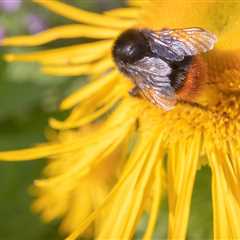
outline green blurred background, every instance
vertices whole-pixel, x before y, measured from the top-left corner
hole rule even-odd
[[[47,127],[48,118],[54,116],[59,118],[63,117],[65,113],[58,113],[57,108],[60,100],[79,85],[84,80],[81,78],[74,78],[52,77],[41,74],[37,65],[28,63],[8,63],[4,62],[2,57],[4,53],[17,50],[8,48],[4,49],[0,46],[0,142],[0,150],[7,150],[30,146],[37,143],[44,141],[44,133]],[[33,240],[62,239],[57,230],[58,225],[58,221],[48,224],[44,224],[39,216],[31,212],[30,206],[32,201],[29,191],[29,187],[35,178],[39,178],[45,162],[43,159],[38,161],[12,163],[0,162],[0,240]],[[29,0],[24,0],[14,9],[7,9],[3,5],[4,1],[8,4],[15,4],[20,0],[0,0],[0,30],[5,31],[5,35],[10,36],[21,34],[31,34],[45,28],[70,23],[72,22],[56,15],[34,4]],[[210,172],[208,168],[204,167],[198,174],[193,197],[191,214],[188,235],[188,239],[206,239],[211,237],[212,219],[210,189]],[[66,0],[65,2],[81,7],[88,10],[101,11],[124,5],[124,1],[118,0]],[[167,205],[165,200],[162,209],[154,238],[160,238],[165,239],[167,230]],[[72,41],[59,41],[33,49],[41,49],[57,47],[75,43],[80,40]],[[146,225],[146,220],[144,217],[138,228],[138,232],[135,238],[139,239]],[[35,27],[30,25],[31,16],[34,16],[37,22]]]

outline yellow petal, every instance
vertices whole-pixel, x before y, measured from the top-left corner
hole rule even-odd
[[[129,8],[120,8],[109,10],[105,12],[103,12],[107,15],[115,17],[128,18],[137,19],[135,18],[139,17],[140,10],[139,8],[135,8],[131,7],[133,8],[127,7]]]
[[[6,161],[32,160],[42,158],[47,157],[51,155],[57,154],[65,151],[62,147],[57,144],[51,144],[47,145],[46,143],[46,145],[35,147],[27,149],[12,151],[5,151],[0,152],[0,159]]]
[[[137,22],[134,20],[130,20],[120,19],[113,17],[90,12],[79,9],[55,0],[35,0],[33,1],[37,3],[62,16],[80,22],[97,26],[101,26],[105,27],[121,29],[128,28],[135,24]]]
[[[128,135],[127,132],[130,131],[131,123],[127,122],[125,127],[124,127],[119,131],[112,132],[112,134],[101,135],[105,140],[98,141],[96,135],[96,142],[93,148],[93,145],[85,146],[85,148],[80,152],[81,157],[78,163],[69,168],[67,172],[62,174],[55,177],[49,178],[46,180],[39,180],[35,181],[35,185],[39,187],[51,188],[55,188],[60,182],[63,186],[66,184],[71,185],[71,188],[77,184],[79,184],[77,180],[84,176],[89,172],[91,167],[98,164],[100,162],[105,158],[111,154],[121,143],[125,138]]]
[[[63,65],[43,65],[42,70],[45,74],[59,76],[77,76],[91,74],[100,74],[115,67],[114,62],[113,64],[112,58],[108,57],[104,57],[104,58],[96,62],[89,64],[83,64],[79,65],[77,64],[69,64],[67,63]]]
[[[122,111],[119,113],[117,112],[111,116],[108,121],[108,124],[104,125],[99,131],[93,132],[93,134],[78,134],[78,140],[74,139],[65,142],[64,144],[60,143],[51,144],[51,143],[27,149],[12,151],[5,151],[0,152],[0,159],[6,161],[30,160],[47,157],[54,156],[58,154],[62,154],[76,151],[86,155],[86,160],[79,163],[80,169],[83,165],[87,165],[87,162],[94,158],[94,155],[99,154],[99,150],[103,155],[100,157],[104,157],[103,148],[113,145],[123,138],[126,130],[129,131],[129,129],[134,122],[139,109],[135,107],[134,111],[130,110],[136,103],[130,99],[124,102],[129,107],[121,107]],[[105,140],[100,141],[96,139],[98,139],[104,136],[106,136]],[[88,151],[88,146],[95,149],[94,151]],[[94,143],[99,142],[98,148]],[[116,128],[115,135],[112,128]],[[118,128],[121,124],[123,128]],[[131,115],[129,113],[133,114],[131,119],[130,117]],[[124,121],[124,125],[122,124]],[[107,153],[107,151],[104,152]]]
[[[105,114],[116,104],[119,99],[120,98],[116,97],[113,99],[107,104],[101,108],[91,113],[87,114],[81,118],[78,118],[80,119],[74,121],[74,122],[68,119],[67,121],[61,122],[54,119],[50,119],[50,123],[49,121],[50,126],[51,126],[56,129],[64,129],[75,128],[80,127],[86,124],[88,124],[96,120],[104,114]]]
[[[89,225],[96,217],[112,203],[114,197],[119,193],[119,189],[125,184],[128,178],[129,180],[136,175],[130,175],[135,171],[139,171],[139,166],[141,169],[141,167],[144,162],[145,157],[146,159],[146,152],[148,152],[148,148],[149,143],[148,142],[147,144],[145,140],[143,142],[144,148],[140,148],[139,146],[131,157],[131,160],[129,160],[125,167],[124,171],[123,171],[119,180],[116,184],[112,190],[107,196],[101,206],[97,209],[90,215],[85,220],[67,239],[70,240],[76,239]],[[121,118],[125,115],[128,119],[132,114],[134,109],[135,114],[135,110],[138,111],[141,109],[141,105],[136,101],[136,102],[131,100],[133,99],[128,99],[131,101],[124,102],[126,103],[121,106],[124,108],[121,108],[117,115],[122,115],[123,114],[120,119],[116,120],[121,123],[119,126],[125,121]],[[125,111],[127,106],[131,108],[126,112]],[[136,170],[136,165],[139,165],[138,170]],[[139,159],[143,159],[142,160],[139,164]],[[110,227],[107,224],[106,227]],[[154,132],[153,130],[154,134],[155,136],[155,130]],[[133,105],[131,104],[135,104],[135,106]],[[135,115],[135,119],[136,121],[136,117]],[[122,188],[125,189],[125,187]]]
[[[108,52],[111,48],[113,42],[109,40],[104,41],[98,41],[98,42],[82,44],[68,47],[64,47],[56,49],[37,52],[32,53],[20,54],[7,54],[5,57],[7,61],[35,61],[39,62],[43,64],[69,64],[84,63],[93,61],[98,59]]]
[[[234,162],[239,161],[239,156],[235,159],[230,159],[227,154],[221,154],[222,150],[215,148],[215,151],[212,151],[208,154],[212,171],[212,192],[213,214],[214,238],[219,239],[236,239],[240,238],[240,232],[239,228],[240,222],[240,193],[239,188],[240,182],[237,170],[234,166],[236,166]]]
[[[191,196],[193,188],[196,173],[198,165],[198,161],[200,152],[201,141],[201,137],[200,133],[196,133],[196,135],[190,139],[190,138],[170,146],[170,149],[168,163],[168,186],[169,208],[169,224],[168,235],[170,239],[185,239],[188,221],[191,202]]]
[[[239,37],[240,39],[240,14],[239,16],[240,8],[240,2],[238,1],[231,0],[226,2],[224,1],[217,1],[215,9],[214,8],[210,11],[216,16],[213,17],[212,22],[216,30],[213,31],[219,32],[219,40],[217,46],[219,49],[230,50],[240,50]]]
[[[108,86],[103,85],[103,87],[98,89],[93,96],[87,98],[83,101],[81,101],[80,105],[75,106],[67,119],[63,121],[58,121],[51,118],[50,123],[51,127],[58,129],[67,129],[74,128],[82,126],[83,123],[87,124],[88,121],[96,121],[98,117],[104,114],[108,114],[113,108],[123,97],[127,95],[126,93],[129,91],[130,87],[129,85],[122,82],[118,82],[112,85],[111,82]],[[95,84],[94,82],[91,84]]]
[[[55,176],[46,180],[37,181],[36,184],[40,187],[54,187],[60,182],[65,182],[61,184],[63,185],[69,181],[70,181],[72,185],[78,184],[77,179],[85,174],[92,167],[98,164],[103,159],[111,153],[123,141],[135,125],[136,116],[139,111],[138,107],[133,110],[131,108],[136,105],[135,101],[125,101],[125,104],[120,104],[119,109],[123,111],[118,112],[114,112],[107,120],[104,125],[100,125],[94,132],[89,132],[87,135],[81,134],[76,138],[72,139],[61,144],[63,149],[66,153],[71,152],[75,153],[73,157],[79,159],[78,163],[73,165],[68,168],[68,171],[62,174],[55,177]],[[62,180],[67,179],[64,181]]]
[[[76,103],[80,102],[89,97],[93,95],[102,88],[106,86],[109,86],[110,83],[111,85],[116,78],[118,74],[117,71],[111,71],[113,72],[109,73],[104,77],[99,78],[99,79],[94,81],[86,86],[77,91],[73,94],[71,95],[62,102],[61,107],[62,109],[66,109],[70,108],[76,104]]]
[[[23,36],[4,38],[0,43],[6,46],[34,46],[44,44],[57,39],[74,38],[83,37],[97,39],[102,39],[115,38],[119,33],[119,31],[117,30],[98,27],[89,26],[77,24],[73,24],[69,25],[61,26],[46,30],[46,31],[35,34],[37,35],[29,36]]]
[[[83,65],[69,66],[47,66],[49,65],[41,67],[42,72],[49,75],[62,76],[77,76],[90,74],[92,70],[92,65],[90,64],[81,64]]]
[[[94,64],[92,67],[92,73],[94,74],[98,74],[105,73],[107,70],[112,69],[116,67],[114,62],[113,61],[111,54],[110,56],[107,56],[102,59]]]
[[[160,206],[160,202],[163,189],[162,185],[162,169],[161,162],[159,162],[156,167],[155,174],[155,179],[153,187],[153,197],[151,209],[149,214],[150,214],[149,220],[148,223],[145,234],[144,235],[143,240],[147,240],[152,239],[152,234],[153,236],[154,229],[158,216],[158,211]]]
[[[129,6],[139,7],[143,7],[144,4],[148,4],[151,0],[129,0],[127,1]]]
[[[151,185],[154,179],[154,173],[157,162],[162,160],[163,155],[162,138],[158,134],[156,138],[156,132],[158,132],[155,128],[149,129],[149,125],[143,122],[144,126],[140,125],[140,133],[144,133],[147,129],[148,133],[141,136],[139,142],[134,146],[134,150],[130,156],[128,163],[130,167],[135,162],[135,167],[119,188],[105,212],[105,216],[107,216],[102,226],[98,235],[98,239],[131,239],[144,208],[146,195],[149,195]],[[127,164],[125,170],[129,169]]]
[[[136,191],[132,200],[131,206],[126,215],[125,224],[125,225],[122,236],[123,236],[123,239],[129,239],[134,233],[137,224],[139,219],[138,219],[140,214],[143,209],[145,202],[145,197],[147,193],[148,189],[147,191],[148,186],[152,184],[153,180],[152,178],[151,178],[154,171],[157,163],[163,159],[163,156],[164,152],[162,146],[161,148],[162,142],[161,136],[157,136],[160,137],[154,143],[155,145],[151,151],[150,155],[147,160],[147,162],[143,169],[139,179],[138,180],[138,184],[139,184],[138,188],[136,187],[135,191]],[[155,218],[153,214],[151,221]],[[153,210],[157,210],[155,205]],[[157,213],[157,211],[154,211],[155,216]],[[151,226],[153,222],[151,222],[150,225]],[[150,227],[149,232],[151,229]]]

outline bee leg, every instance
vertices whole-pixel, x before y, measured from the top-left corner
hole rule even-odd
[[[179,100],[179,103],[184,104],[190,105],[190,106],[198,108],[206,111],[207,109],[207,107],[195,102],[187,101],[183,100]]]
[[[131,96],[136,97],[140,97],[140,89],[136,86],[130,90],[129,93]]]

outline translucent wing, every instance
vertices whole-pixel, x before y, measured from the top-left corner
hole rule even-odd
[[[150,47],[152,52],[159,56],[171,61],[179,61],[183,60],[185,56],[192,56],[209,51],[213,48],[215,43],[217,39],[215,35],[201,28],[188,28],[184,29],[164,29],[158,32],[148,31],[145,33],[150,41]]]
[[[167,63],[162,60],[158,58],[150,57],[145,57],[130,66],[129,67],[132,71],[131,75],[135,83],[141,91],[141,94],[154,104],[168,111],[174,107],[176,103],[176,95],[174,89],[171,85],[171,81],[168,77],[171,72],[171,69]]]
[[[149,73],[147,74],[161,76],[166,76],[170,74],[171,73],[171,69],[167,63],[161,59],[160,58],[150,57],[145,57],[141,59],[140,59],[130,66],[128,67],[132,68],[133,67],[135,71]]]
[[[168,95],[165,95],[156,90],[151,87],[146,86],[142,88],[141,87],[141,92],[144,97],[145,97],[151,102],[155,105],[160,107],[166,111],[168,111],[174,108],[176,104],[177,101],[176,98],[174,91],[172,89],[168,89],[167,91]]]

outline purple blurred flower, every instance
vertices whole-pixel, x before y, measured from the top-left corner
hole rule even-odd
[[[9,12],[13,12],[19,9],[22,3],[22,0],[0,0],[0,9],[2,9],[4,11]]]
[[[33,14],[26,16],[26,26],[28,30],[31,34],[34,34],[42,31],[47,28],[47,25],[45,21],[39,16]]]
[[[1,45],[1,40],[4,38],[5,34],[5,30],[1,25],[0,27],[0,43]]]

